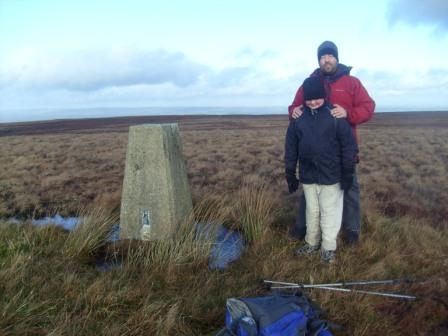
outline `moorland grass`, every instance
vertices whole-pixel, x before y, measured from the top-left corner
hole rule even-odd
[[[273,192],[269,192],[269,186],[265,183],[261,181],[257,182],[252,182],[245,180],[241,188],[236,194],[233,205],[233,212],[234,224],[232,228],[240,230],[243,234],[247,243],[251,244],[261,242],[268,233],[271,225],[274,221],[275,217],[279,210],[279,205]]]
[[[390,118],[385,114],[359,129],[361,161],[357,169],[361,187],[363,219],[361,244],[352,249],[339,242],[336,267],[323,266],[317,255],[298,259],[291,252],[301,243],[289,239],[287,232],[296,214],[297,196],[287,194],[283,170],[283,142],[288,120],[281,117],[200,119],[181,123],[183,146],[194,204],[210,204],[194,215],[196,220],[211,220],[240,230],[249,242],[242,258],[223,271],[207,269],[207,256],[211,242],[193,240],[193,221],[189,219],[182,230],[183,242],[180,247],[178,239],[159,243],[121,241],[112,244],[105,242],[107,228],[119,210],[128,128],[110,127],[106,132],[89,129],[68,133],[1,136],[0,141],[0,217],[33,217],[58,212],[64,215],[77,215],[84,204],[94,204],[91,223],[82,230],[83,239],[54,226],[11,225],[0,221],[0,335],[211,335],[223,324],[225,301],[228,297],[265,294],[261,279],[282,280],[296,282],[317,282],[413,277],[423,282],[374,288],[379,290],[403,292],[417,295],[420,300],[411,302],[362,295],[309,290],[308,294],[328,312],[328,319],[345,326],[340,335],[444,335],[448,333],[448,262],[447,258],[448,198],[448,133],[446,116],[440,114],[435,122],[423,116]],[[104,260],[116,262],[118,266],[104,273],[94,264]],[[242,188],[249,179],[252,183],[251,193]],[[254,221],[262,226],[247,226]],[[215,195],[204,199],[204,194]]]
[[[405,292],[419,296],[419,301],[407,302],[364,295],[311,290],[306,292],[327,311],[327,318],[345,327],[335,335],[378,335],[443,333],[446,321],[448,292],[446,264],[448,251],[448,241],[446,233],[412,218],[391,219],[377,213],[364,214],[364,232],[362,242],[356,248],[344,246],[340,241],[336,265],[329,266],[320,262],[319,256],[297,258],[292,253],[298,242],[291,241],[285,231],[277,230],[271,221],[261,221],[268,231],[258,243],[248,245],[242,258],[223,270],[210,270],[207,266],[207,257],[212,241],[203,239],[193,240],[194,221],[185,221],[184,238],[179,241],[153,242],[121,242],[109,244],[108,251],[121,260],[121,264],[107,272],[101,272],[90,259],[80,258],[66,251],[83,250],[87,244],[82,240],[70,240],[72,233],[53,226],[36,227],[28,224],[21,225],[1,223],[0,235],[0,334],[7,335],[63,334],[68,335],[212,335],[223,325],[226,298],[266,294],[260,280],[267,279],[301,283],[320,283],[341,280],[380,279],[412,277],[424,281],[405,285],[374,287],[379,290]],[[219,201],[203,201],[197,217],[217,222],[237,220],[241,223],[253,224],[243,219],[248,213],[238,212],[240,217],[235,217],[235,201],[222,196]],[[103,237],[102,224],[105,218],[102,211],[89,211],[90,215],[99,214],[98,218],[91,217],[88,223],[99,223],[90,227],[88,237]],[[246,186],[253,190],[245,194],[255,198],[273,199],[263,186]],[[106,241],[94,244],[85,255],[98,256]],[[257,201],[248,203],[256,208]]]
[[[47,135],[0,136],[0,155],[2,159],[0,173],[0,218],[14,216],[25,217],[46,215],[50,209],[57,210],[64,215],[74,215],[80,206],[91,203],[118,211],[120,203],[127,137],[126,131],[102,133],[92,130],[86,133]],[[448,212],[445,206],[448,201],[448,145],[445,140],[448,136],[448,128],[440,121],[441,127],[413,126],[409,128],[396,124],[389,126],[376,125],[374,119],[371,125],[360,128],[360,162],[358,170],[362,193],[363,207],[375,209],[389,217],[399,217],[406,215],[429,221],[431,225],[445,229],[448,225]],[[287,120],[280,117],[276,119],[233,121],[230,116],[228,120],[237,123],[239,128],[222,128],[224,124],[215,124],[207,119],[195,126],[181,124],[183,147],[193,199],[200,199],[204,193],[231,194],[240,189],[246,178],[262,179],[279,198],[280,204],[294,204],[285,189],[283,167],[283,148]]]
[[[113,227],[118,223],[119,219],[117,214],[111,213],[110,209],[99,207],[95,208],[81,208],[77,216],[79,222],[73,230],[68,235],[63,248],[62,253],[69,258],[73,259],[77,259],[81,261],[92,259],[99,250],[104,246],[110,238]]]

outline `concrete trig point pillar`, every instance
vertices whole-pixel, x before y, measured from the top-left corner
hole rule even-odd
[[[180,221],[185,220],[192,210],[192,204],[185,166],[183,161],[181,140],[177,124],[146,124],[130,127],[122,195],[120,222],[120,239],[144,239],[153,240],[166,238],[175,231]]]

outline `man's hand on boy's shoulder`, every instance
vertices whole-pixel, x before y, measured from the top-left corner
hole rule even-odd
[[[292,118],[295,119],[299,118],[303,113],[303,105],[301,105],[299,106],[294,108],[292,114]]]
[[[333,104],[333,108],[331,110],[331,115],[336,118],[346,118],[347,116],[347,111],[341,106],[337,104]]]
[[[347,111],[343,107],[338,104],[334,104],[332,109],[331,110],[331,115],[336,118],[347,118]],[[294,108],[291,116],[292,116],[293,119],[296,119],[300,117],[303,113],[303,105],[301,105],[299,106]]]

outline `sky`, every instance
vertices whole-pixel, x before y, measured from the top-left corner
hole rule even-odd
[[[448,110],[448,0],[366,0],[362,1],[238,0],[127,0],[0,0],[0,122],[63,118],[67,116],[67,109],[78,111],[85,109],[100,111],[101,117],[123,109],[152,107],[151,111],[163,110],[194,111],[194,107],[236,107],[245,107],[251,111],[285,113],[299,85],[318,66],[317,47],[322,41],[331,40],[339,47],[339,62],[354,67],[351,74],[359,78],[377,104],[377,111],[410,110]]]

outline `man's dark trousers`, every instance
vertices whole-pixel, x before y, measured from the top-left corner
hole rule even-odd
[[[360,191],[356,172],[355,171],[352,187],[348,190],[344,192],[342,229],[347,243],[357,243],[359,238],[361,222],[360,203]],[[302,239],[306,236],[306,202],[304,194],[303,192],[299,202],[299,212],[293,227],[290,232],[291,236]]]

